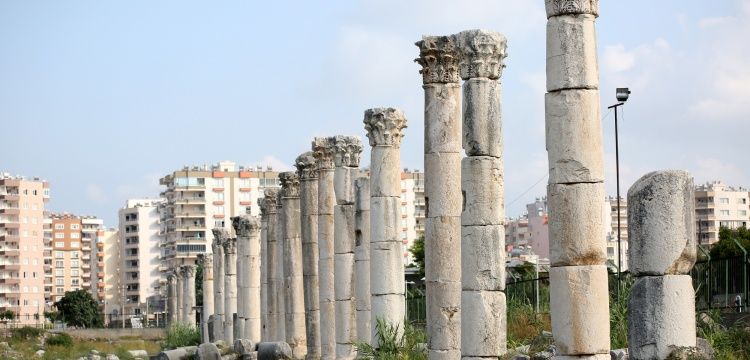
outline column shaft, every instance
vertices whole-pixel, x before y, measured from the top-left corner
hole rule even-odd
[[[176,322],[184,323],[184,308],[183,303],[184,295],[184,277],[181,270],[179,265],[175,270],[175,287],[176,301],[175,314],[174,314]]]
[[[177,307],[177,291],[176,276],[173,272],[167,276],[168,283],[167,291],[168,303],[169,325],[176,323],[177,319],[177,315],[176,311]]]
[[[213,254],[199,254],[199,262],[203,268],[202,277],[203,304],[201,314],[201,326],[202,342],[206,343],[216,339],[210,339],[209,333],[213,333],[213,329],[209,332],[210,321],[210,316],[214,314],[215,310],[214,305],[214,299],[213,295],[214,291],[213,262]]]
[[[360,177],[355,180],[356,197],[355,208],[355,263],[356,283],[355,290],[356,306],[357,336],[358,340],[367,343],[371,343],[371,314],[370,271],[370,183],[369,177]]]
[[[224,297],[224,339],[227,344],[233,344],[235,338],[234,335],[234,318],[237,312],[237,293],[236,270],[237,263],[236,248],[236,243],[237,239],[229,237],[225,240],[224,245],[225,265],[224,288],[225,292]]]
[[[336,340],[334,276],[334,209],[335,203],[334,182],[333,145],[331,138],[320,137],[313,140],[312,147],[317,164],[318,172],[318,237],[319,259],[318,265],[319,285],[319,298],[321,338],[321,359],[335,359],[336,353]]]
[[[300,214],[299,177],[294,172],[283,172],[278,175],[282,184],[281,199],[282,203],[281,216],[283,227],[283,253],[285,300],[285,321],[286,341],[291,348],[294,358],[299,359],[305,357],[307,350],[305,325],[303,270],[302,249],[300,229]]]
[[[237,289],[242,293],[242,302],[237,301],[243,317],[239,319],[240,323],[237,327],[239,331],[241,339],[246,339],[256,343],[261,342],[260,305],[260,261],[259,257],[260,249],[260,232],[261,224],[258,218],[245,215],[232,218],[233,227],[238,236],[238,243],[244,243],[242,247],[243,251],[242,256],[243,260],[238,262],[238,273],[243,273],[242,277],[243,285]]]
[[[267,234],[268,216],[263,209],[264,205],[260,205],[262,209],[261,222],[260,249],[260,277],[261,281],[260,294],[261,333],[261,341],[268,341],[270,338],[268,331],[268,265],[267,261],[268,257]],[[263,203],[263,199],[259,199],[259,203]]]
[[[185,282],[185,305],[184,303],[185,311],[185,321],[190,327],[195,327],[196,323],[196,314],[195,305],[196,303],[195,298],[196,294],[195,279],[195,265],[184,265],[186,277]]]
[[[213,284],[214,290],[213,294],[214,302],[214,315],[212,324],[215,340],[225,339],[223,326],[224,316],[224,274],[225,276],[224,263],[225,259],[223,245],[222,245],[227,235],[220,229],[213,229],[213,233],[214,239],[212,244],[213,256],[213,271],[214,277]],[[211,296],[211,294],[204,292],[204,296]]]
[[[295,164],[300,180],[300,196],[301,236],[303,260],[304,300],[306,324],[307,350],[306,359],[316,360],[321,358],[319,281],[318,270],[319,253],[318,234],[318,172],[313,152],[306,152],[297,157]]]

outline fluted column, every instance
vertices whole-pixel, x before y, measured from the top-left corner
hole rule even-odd
[[[422,40],[416,43],[420,50],[420,57],[416,60],[422,67],[425,102],[424,113],[425,134],[424,147],[426,223],[425,232],[425,259],[428,353],[430,359],[459,359],[461,354],[461,217],[463,200],[461,190],[461,108],[458,69],[459,54],[453,36],[424,36]]]
[[[242,292],[243,303],[238,301],[238,307],[242,308],[241,312],[244,317],[240,325],[242,337],[241,338],[250,340],[254,343],[259,343],[261,339],[260,306],[260,234],[261,224],[259,218],[247,215],[232,218],[233,227],[237,235],[238,243],[244,242],[244,255],[245,259],[238,261],[238,266],[242,266],[237,273],[244,273],[243,278],[244,286],[238,289]]]
[[[216,228],[212,230],[213,238],[212,244],[213,256],[214,290],[213,294],[214,302],[214,315],[212,324],[215,340],[225,339],[224,332],[224,306],[225,302],[224,295],[224,277],[225,273],[224,262],[225,260],[223,244],[229,235],[222,229]],[[212,295],[204,291],[204,297]]]
[[[376,322],[381,319],[402,331],[405,314],[405,285],[403,259],[404,249],[399,234],[401,181],[400,176],[400,146],[406,124],[406,118],[401,110],[393,108],[375,108],[364,111],[364,123],[371,148],[370,183],[370,270],[371,316],[371,336],[374,346],[379,346],[375,341]]]
[[[321,334],[321,359],[335,359],[336,354],[335,323],[334,260],[334,208],[335,204],[334,181],[333,140],[329,137],[316,137],[311,144],[318,170],[318,214],[319,278],[320,320]]]
[[[301,236],[303,260],[304,297],[306,325],[307,349],[306,359],[313,360],[320,359],[321,355],[320,330],[319,284],[318,267],[319,254],[318,241],[318,172],[313,152],[309,151],[297,157],[295,164],[300,181],[300,196]]]
[[[370,181],[368,177],[364,176],[356,179],[354,184],[355,190],[355,270],[356,283],[355,290],[357,334],[358,340],[367,343],[371,343],[371,324],[370,259]]]
[[[483,30],[468,30],[455,35],[460,54],[460,75],[465,81],[463,85],[463,146],[467,156],[462,160],[461,181],[464,200],[464,208],[462,213],[461,260],[462,287],[461,300],[461,358],[498,358],[507,352],[506,327],[505,266],[504,221],[503,161],[502,156],[503,144],[499,79],[501,75],[507,46],[505,37],[499,33]]]
[[[203,267],[202,278],[203,304],[201,314],[201,327],[202,341],[203,343],[212,342],[212,340],[209,336],[209,317],[215,313],[213,293],[214,293],[213,260],[213,254],[198,254],[198,264]]]
[[[265,202],[265,197],[258,199],[261,212],[261,224],[260,247],[260,255],[261,265],[260,269],[261,283],[260,293],[261,299],[261,341],[269,341],[271,338],[269,331],[270,329],[268,321],[269,310],[268,303],[269,290],[268,285],[268,211]]]
[[[225,265],[224,288],[225,292],[224,297],[224,338],[227,344],[233,344],[234,340],[234,318],[237,312],[237,285],[236,276],[237,266],[236,245],[237,239],[228,235],[223,244],[225,259],[224,263]]]
[[[354,254],[355,242],[355,203],[354,180],[359,175],[359,163],[362,147],[360,139],[353,136],[334,136],[334,190],[336,201],[334,208],[334,255],[335,279],[334,288],[335,296],[337,359],[351,359],[355,357],[356,353],[353,343],[357,340],[356,325],[355,280]]]
[[[169,273],[167,276],[167,292],[168,304],[169,324],[173,324],[177,322],[178,317],[176,312],[177,308],[177,281],[175,273]]]
[[[598,0],[545,0],[547,16],[546,93],[545,98],[546,137],[549,169],[548,195],[550,254],[550,298],[552,331],[559,355],[568,358],[606,357],[609,352],[610,342],[608,284],[606,264],[606,245],[602,238],[604,231],[604,215],[601,210],[601,201],[605,197],[602,135],[598,83],[595,19],[598,14]]]
[[[184,294],[185,299],[184,306],[185,322],[190,326],[195,327],[196,323],[195,296],[196,296],[195,277],[195,265],[183,265],[184,276],[185,278]]]
[[[281,222],[283,226],[283,254],[284,272],[286,341],[292,349],[293,356],[298,359],[303,358],[307,352],[305,324],[303,270],[302,249],[300,227],[300,209],[299,178],[295,172],[281,172],[279,176],[282,188],[281,193],[282,208],[281,213]]]
[[[234,218],[230,218],[237,238],[236,245],[236,282],[237,286],[236,290],[237,302],[237,315],[235,319],[236,324],[232,324],[236,330],[235,339],[246,339],[244,331],[244,327],[247,317],[246,313],[248,302],[247,298],[249,289],[246,283],[248,259],[249,234],[240,234],[234,224]]]
[[[181,266],[177,266],[174,270],[175,282],[175,310],[174,314],[176,322],[184,323],[184,278]]]
[[[280,195],[277,189],[266,189],[264,192],[264,203],[265,210],[268,214],[267,233],[267,249],[268,255],[267,260],[268,288],[269,288],[267,300],[268,306],[268,330],[269,336],[268,341],[286,341],[285,330],[283,268],[283,243],[279,211],[281,207],[280,200]]]

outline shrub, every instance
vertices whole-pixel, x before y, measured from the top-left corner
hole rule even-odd
[[[175,323],[170,326],[167,332],[166,339],[163,347],[166,349],[172,349],[185,346],[192,346],[200,344],[200,334],[197,328],[183,323]]]
[[[54,346],[69,347],[73,345],[73,341],[69,334],[64,333],[60,333],[51,336],[46,339],[45,343],[49,346]]]
[[[382,360],[417,360],[428,359],[422,347],[426,340],[426,335],[424,331],[413,326],[406,321],[402,332],[398,325],[393,325],[381,318],[376,319],[376,337],[379,348],[375,348],[366,342],[356,341],[354,345],[362,358],[366,358]]]
[[[524,345],[530,345],[534,339],[538,338],[543,332],[551,329],[549,314],[536,313],[534,307],[527,301],[521,300],[515,297],[509,297],[508,301],[507,324],[507,339],[509,348],[514,348]],[[533,351],[543,351],[547,348],[530,349],[530,353]]]
[[[43,334],[44,330],[32,327],[20,327],[22,328],[11,329],[11,336],[13,340],[22,340],[33,339],[37,338]]]
[[[611,349],[619,349],[628,347],[628,304],[633,283],[632,277],[624,277],[620,289],[620,297],[618,300],[616,292],[610,294],[610,337]],[[615,284],[616,287],[621,285]]]

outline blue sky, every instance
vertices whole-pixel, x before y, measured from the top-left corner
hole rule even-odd
[[[545,193],[546,156],[544,136],[545,19],[542,0],[382,1],[232,1],[210,2],[174,1],[0,1],[0,171],[48,179],[52,187],[51,210],[101,216],[110,227],[116,225],[117,210],[127,198],[159,195],[158,178],[186,164],[214,163],[226,159],[249,165],[266,164],[287,168],[299,153],[308,150],[312,136],[350,134],[364,137],[363,110],[377,106],[402,107],[410,121],[402,148],[403,167],[422,169],[422,92],[414,43],[424,34],[449,34],[474,27],[502,31],[509,40],[509,55],[503,78],[503,102],[507,214],[514,217],[523,211],[524,204]],[[623,194],[632,182],[650,170],[678,167],[692,172],[699,183],[718,178],[733,185],[750,186],[748,151],[750,79],[750,1],[633,0],[602,1],[598,29],[608,193],[615,194],[612,114],[607,115],[606,106],[614,102],[614,87],[629,86],[633,92],[620,125],[621,171]],[[370,162],[365,150],[363,166]]]

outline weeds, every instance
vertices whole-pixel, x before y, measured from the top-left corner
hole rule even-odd
[[[180,347],[199,345],[200,343],[200,334],[198,329],[192,326],[182,323],[175,323],[169,327],[163,347],[165,349],[172,349]]]
[[[59,333],[48,337],[45,341],[45,344],[49,346],[58,346],[69,347],[73,345],[73,339],[67,334],[63,333]]]
[[[619,349],[628,347],[628,304],[631,292],[633,281],[631,277],[625,277],[622,281],[622,285],[616,284],[613,286],[620,286],[620,297],[618,298],[616,293],[610,293],[610,343],[611,349]]]
[[[381,318],[376,319],[376,343],[380,346],[376,348],[366,342],[358,341],[354,344],[360,356],[364,358],[383,360],[418,360],[427,359],[426,353],[422,347],[426,340],[426,335],[424,331],[406,322],[402,331],[398,325],[393,325]]]

